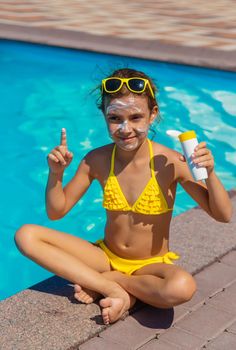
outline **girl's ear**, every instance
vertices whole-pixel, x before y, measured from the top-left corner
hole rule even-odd
[[[158,107],[156,106],[154,106],[151,112],[150,117],[150,123],[152,124],[156,118],[158,113]]]

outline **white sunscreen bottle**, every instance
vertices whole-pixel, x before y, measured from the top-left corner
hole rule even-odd
[[[181,143],[184,154],[189,167],[192,174],[195,180],[195,181],[204,180],[208,178],[208,176],[207,171],[205,167],[200,167],[196,164],[193,161],[192,157],[191,157],[194,152],[195,147],[198,145],[198,142],[195,131],[187,131],[179,134],[178,137]]]

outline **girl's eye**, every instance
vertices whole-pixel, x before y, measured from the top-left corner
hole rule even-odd
[[[134,115],[133,117],[132,115],[132,120],[134,121],[138,121],[143,118],[142,117],[141,115]]]
[[[110,116],[107,118],[108,122],[120,122],[120,118],[118,116],[112,115],[114,116]]]

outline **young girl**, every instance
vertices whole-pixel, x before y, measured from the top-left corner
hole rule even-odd
[[[206,184],[194,181],[183,156],[177,152],[147,138],[148,130],[158,114],[158,107],[155,97],[156,89],[151,79],[143,73],[130,69],[121,69],[116,71],[108,78],[103,80],[101,86],[101,107],[108,130],[113,142],[90,152],[84,157],[71,181],[63,189],[62,184],[64,170],[71,163],[73,156],[67,147],[66,131],[62,128],[60,145],[54,148],[48,155],[49,175],[46,193],[46,205],[49,218],[55,220],[62,218],[75,205],[95,179],[99,181],[104,191],[103,205],[106,209],[107,219],[105,230],[105,237],[94,244],[72,235],[36,225],[25,225],[18,230],[15,237],[16,243],[23,254],[50,271],[74,283],[75,287],[75,296],[80,302],[91,303],[99,297],[103,320],[105,324],[116,322],[135,303],[136,298],[155,307],[168,308],[181,304],[191,299],[196,289],[195,281],[188,272],[173,264],[173,260],[180,258],[173,252],[169,252],[169,230],[177,183],[181,184],[194,200],[211,216],[218,221],[227,222],[231,219],[232,209],[228,195],[214,171],[214,159],[205,142],[201,142],[195,149],[193,160],[196,164],[206,167],[208,174]]]

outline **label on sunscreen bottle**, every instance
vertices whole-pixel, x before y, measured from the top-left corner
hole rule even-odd
[[[196,164],[193,162],[192,157],[191,157],[194,152],[195,147],[198,145],[198,142],[195,131],[186,131],[188,132],[181,133],[178,137],[181,143],[184,154],[187,162],[195,181],[204,180],[208,178],[208,176],[207,171],[205,167],[200,167]]]

